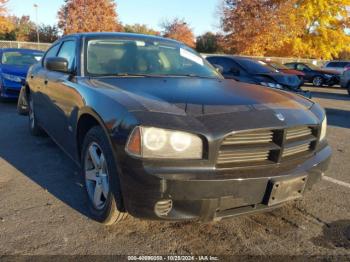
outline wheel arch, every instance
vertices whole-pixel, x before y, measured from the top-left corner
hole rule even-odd
[[[114,158],[116,159],[117,154],[113,145],[109,130],[105,125],[102,117],[96,112],[91,108],[88,107],[81,109],[78,115],[76,128],[75,133],[76,141],[77,157],[78,163],[80,163],[82,151],[82,147],[84,139],[87,133],[92,127],[97,126],[101,127],[105,133],[110,147]],[[120,212],[125,212],[124,197],[122,187],[120,181],[120,177],[118,176],[119,183],[120,197],[117,201],[118,202],[117,207]],[[118,170],[118,163],[117,168]]]
[[[92,109],[87,107],[82,109],[81,109],[78,116],[77,123],[75,131],[76,144],[77,154],[78,161],[80,161],[81,155],[81,149],[83,142],[85,136],[90,129],[95,126],[100,126],[104,131],[108,139],[108,140],[114,154],[114,147],[112,146],[112,142],[109,134],[110,134],[102,119],[99,114]]]

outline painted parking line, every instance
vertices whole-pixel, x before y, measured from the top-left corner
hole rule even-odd
[[[323,179],[329,182],[336,183],[334,184],[340,185],[345,187],[350,188],[350,184],[345,182],[341,181],[338,180],[327,176],[323,176]]]

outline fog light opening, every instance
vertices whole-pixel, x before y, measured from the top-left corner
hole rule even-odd
[[[164,200],[161,200],[156,203],[154,207],[154,210],[157,216],[162,217],[164,217],[168,215],[172,209],[173,205],[173,204],[172,200],[168,199]]]

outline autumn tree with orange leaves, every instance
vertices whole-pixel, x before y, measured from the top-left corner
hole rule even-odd
[[[195,38],[192,30],[187,23],[183,19],[175,18],[174,20],[168,21],[163,22],[161,26],[162,26],[163,30],[163,36],[165,37],[174,39],[182,42],[191,47],[195,47]]]
[[[6,5],[8,1],[9,0],[0,0],[0,32],[1,34],[5,34],[11,31],[14,27],[13,23],[9,20]]]
[[[222,28],[225,33],[224,46],[225,51],[247,55],[270,56],[295,56],[299,57],[329,59],[336,58],[345,50],[349,49],[350,37],[345,33],[345,29],[349,27],[349,12],[347,9],[350,5],[350,0],[321,0],[317,1],[311,0],[224,0],[222,10]]]
[[[118,21],[118,18],[116,10],[116,3],[112,0],[65,0],[65,2],[58,12],[58,16],[59,20],[58,25],[61,30],[66,34],[85,32],[105,32],[122,31],[122,27]]]

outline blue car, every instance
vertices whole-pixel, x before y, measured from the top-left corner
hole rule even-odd
[[[0,67],[0,99],[17,99],[19,95],[21,87],[25,82],[26,75],[28,70],[30,66],[40,61],[44,53],[38,50],[24,49],[7,48],[5,49],[0,49],[0,56],[1,60]]]

